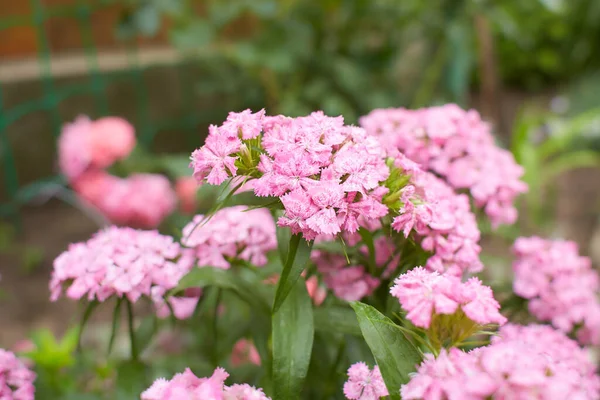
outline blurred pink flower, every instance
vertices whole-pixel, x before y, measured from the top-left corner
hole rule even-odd
[[[376,400],[389,395],[378,366],[376,365],[371,372],[370,368],[363,362],[359,362],[352,365],[348,370],[348,379],[345,383],[343,389],[345,397],[351,400]]]
[[[176,180],[175,187],[175,191],[177,196],[179,200],[179,204],[181,211],[187,214],[193,214],[197,207],[197,203],[196,196],[199,185],[193,177],[182,177]]]
[[[233,348],[230,360],[232,366],[237,367],[244,364],[250,363],[256,365],[261,365],[261,361],[260,356],[253,342],[245,338],[242,338],[236,342]]]
[[[34,400],[35,396],[35,388],[33,383],[36,378],[36,374],[27,368],[23,362],[16,357],[13,353],[0,348],[0,399],[15,400]]]

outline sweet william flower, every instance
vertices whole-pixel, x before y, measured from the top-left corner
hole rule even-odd
[[[23,362],[16,357],[14,353],[0,348],[0,399],[15,400],[34,400],[35,396],[35,388],[33,383],[36,378],[36,374],[27,368]]]
[[[230,176],[235,176],[237,169],[235,163],[236,157],[232,156],[241,148],[241,141],[236,137],[231,137],[224,133],[215,125],[209,126],[209,134],[203,147],[197,150],[192,153],[190,167],[194,169],[194,176],[200,184],[205,178],[209,184],[218,185],[222,183]]]
[[[271,400],[260,390],[245,384],[235,384],[227,387],[224,383],[229,375],[223,368],[216,368],[212,376],[205,378],[197,378],[189,368],[182,373],[177,374],[170,380],[160,378],[153,383],[153,385],[141,394],[141,400],[180,400],[184,399],[197,400]]]
[[[500,305],[493,297],[491,289],[485,286],[476,278],[472,278],[468,281],[463,283],[459,278],[450,275],[427,271],[420,266],[408,272],[401,275],[394,281],[395,285],[390,290],[391,294],[398,299],[403,309],[407,311],[406,318],[416,326],[427,330],[430,341],[436,348],[449,345],[459,345],[483,326],[489,324],[504,324],[507,320],[499,312]]]
[[[253,342],[245,338],[242,338],[235,343],[232,352],[230,360],[232,366],[236,367],[245,364],[250,363],[256,365],[261,365],[261,359],[259,354]]]
[[[197,204],[196,196],[198,188],[199,187],[196,181],[193,177],[182,177],[178,178],[175,184],[175,192],[179,201],[179,207],[183,213],[190,214],[196,210]]]
[[[389,394],[382,377],[378,365],[374,366],[373,370],[370,370],[368,366],[363,362],[359,362],[352,365],[348,370],[348,379],[344,385],[343,391],[346,398],[352,400],[377,400]]]

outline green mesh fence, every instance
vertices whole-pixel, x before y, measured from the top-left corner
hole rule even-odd
[[[18,223],[18,211],[21,205],[36,195],[46,183],[61,181],[55,170],[49,171],[48,176],[29,182],[25,185],[20,181],[15,159],[17,155],[11,145],[7,130],[20,119],[33,113],[44,112],[49,114],[50,125],[48,130],[56,139],[64,122],[59,111],[59,105],[67,99],[84,94],[94,96],[94,118],[116,112],[109,107],[106,93],[107,87],[115,82],[124,81],[134,86],[134,95],[131,101],[135,103],[136,117],[134,122],[139,143],[143,146],[149,146],[160,130],[174,130],[186,132],[190,138],[187,143],[198,145],[199,138],[198,127],[210,121],[216,114],[225,112],[214,107],[204,107],[200,110],[191,108],[184,114],[179,113],[176,117],[159,120],[151,118],[148,103],[148,87],[143,78],[144,69],[151,67],[139,65],[138,59],[139,49],[129,46],[127,68],[108,73],[100,70],[98,60],[99,55],[95,44],[90,21],[93,13],[113,4],[117,1],[89,1],[79,0],[69,5],[45,6],[41,0],[30,0],[31,15],[17,15],[0,18],[0,35],[7,29],[20,26],[31,26],[37,31],[38,53],[37,60],[40,64],[41,96],[8,107],[3,100],[3,89],[6,82],[0,82],[0,167],[2,171],[4,188],[0,188],[9,200],[0,206],[0,218],[10,217]],[[68,85],[57,85],[57,81],[51,71],[51,50],[43,23],[52,18],[72,18],[78,22],[81,39],[88,69],[84,80]],[[198,95],[194,85],[187,81],[180,85],[185,89],[181,94],[184,104],[194,104],[193,98]],[[183,80],[192,78],[183,74],[178,74],[178,79]],[[10,40],[9,35],[5,35],[6,40]]]

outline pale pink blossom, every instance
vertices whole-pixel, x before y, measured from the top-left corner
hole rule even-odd
[[[390,292],[394,297],[398,298],[401,305],[408,313],[406,317],[416,326],[423,328],[429,328],[433,316],[437,314],[453,314],[460,308],[468,318],[480,325],[493,324],[504,324],[507,320],[499,312],[500,305],[494,298],[490,288],[481,284],[476,277],[464,283],[454,276],[427,271],[420,266],[400,276],[394,281],[395,285],[391,288]]]
[[[134,148],[136,143],[134,128],[124,119],[117,117],[106,117],[93,121],[84,116],[80,116],[74,122],[65,124],[58,140],[58,161],[61,172],[71,181],[75,180],[82,174],[87,171],[109,167],[117,161],[126,158]]]
[[[352,365],[348,370],[348,379],[345,383],[343,389],[345,397],[351,400],[378,400],[383,397],[388,396],[389,394],[377,365],[371,370],[369,368],[364,362],[359,362]]]
[[[221,131],[214,125],[209,126],[209,134],[203,147],[197,150],[192,153],[190,166],[194,171],[194,176],[200,184],[205,179],[209,184],[218,185],[225,181],[228,177],[236,175],[237,168],[234,163],[237,157],[233,156],[240,148],[242,142],[236,137],[230,137]]]
[[[188,252],[184,252],[172,238],[160,234],[156,231],[144,231],[112,226],[100,231],[87,241],[73,244],[55,259],[50,284],[51,300],[55,301],[61,296],[64,290],[67,297],[76,300],[83,298],[103,302],[112,296],[125,297],[132,302],[136,302],[142,295],[154,301],[157,308],[164,307],[164,297],[170,289],[176,287],[180,279],[190,271],[193,265],[193,259]],[[186,311],[182,310],[179,316],[189,316],[190,305],[186,304]],[[173,298],[176,306],[181,305],[181,300]],[[198,298],[196,295],[193,301],[197,302]]]
[[[524,169],[516,163],[511,153],[497,146],[488,124],[482,121],[478,113],[473,110],[466,111],[453,104],[448,105],[411,110],[401,108],[377,109],[360,118],[360,123],[370,135],[378,137],[390,155],[400,151],[423,168],[441,177],[456,190],[467,189],[474,200],[477,207],[483,209],[494,226],[514,223],[517,217],[517,211],[514,205],[516,197],[527,190],[527,186],[521,179]]]
[[[35,388],[33,383],[36,378],[36,374],[27,368],[23,362],[16,357],[14,353],[0,348],[0,399],[13,400],[34,400],[35,396]]]
[[[232,259],[243,260],[257,266],[264,266],[267,261],[267,253],[277,247],[277,243],[275,231],[275,224],[269,212],[264,209],[257,209],[249,210],[244,206],[236,206],[221,209],[209,218],[202,215],[196,215],[191,222],[184,226],[182,244],[193,249],[199,266],[208,266],[226,269],[230,268]]]
[[[448,350],[442,349],[437,359],[429,353],[408,384],[401,387],[402,398],[408,400],[435,400],[440,399],[457,400],[461,399],[478,400],[537,399],[542,400],[565,399],[597,399],[600,395],[600,379],[596,373],[596,368],[576,342],[550,327],[541,325],[519,326],[510,324],[501,328],[498,336],[492,339],[492,344],[466,353],[455,348]]]
[[[551,322],[556,328],[566,333],[575,332],[582,343],[600,345],[600,302],[599,298],[600,280],[597,272],[593,269],[589,257],[579,256],[577,244],[571,241],[555,240],[548,240],[537,237],[521,237],[516,240],[513,247],[516,259],[513,265],[514,276],[513,289],[516,294],[529,300],[529,310],[538,320]]]
[[[260,135],[263,128],[263,119],[265,115],[265,110],[263,109],[253,114],[249,108],[239,113],[230,112],[225,122],[223,123],[222,128],[223,132],[229,137],[238,137],[242,139],[253,139]]]
[[[327,295],[326,289],[320,285],[317,276],[312,276],[306,280],[306,285],[307,291],[316,307],[317,306],[321,305],[325,299]]]
[[[246,384],[235,384],[231,386],[226,386],[225,381],[230,375],[222,368],[215,369],[212,376],[205,378],[199,378],[188,368],[182,373],[176,374],[170,381],[160,377],[150,387],[141,394],[141,400],[181,400],[185,399],[194,400],[271,400],[261,390]]]

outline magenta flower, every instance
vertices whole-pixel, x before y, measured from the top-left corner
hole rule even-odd
[[[587,344],[600,344],[600,303],[598,296],[600,281],[598,274],[592,267],[590,259],[579,255],[577,246],[574,242],[558,240],[547,240],[537,237],[521,237],[514,242],[513,251],[517,257],[513,265],[514,276],[513,289],[516,294],[529,300],[529,310],[538,320],[550,322],[558,329],[568,334],[575,330],[580,342]]]
[[[394,282],[396,284],[391,288],[390,293],[399,299],[402,308],[408,311],[407,318],[416,326],[423,328],[429,328],[433,317],[440,314],[452,315],[460,308],[469,319],[480,325],[491,324],[503,324],[507,321],[499,312],[500,305],[494,298],[490,288],[482,285],[478,279],[474,278],[464,283],[454,276],[427,271],[420,266],[398,277]]]
[[[232,259],[245,260],[257,266],[264,266],[267,261],[267,253],[277,247],[274,222],[269,212],[264,209],[247,210],[246,206],[236,206],[219,210],[207,221],[203,215],[196,215],[191,222],[184,226],[182,244],[193,249],[199,266],[209,266],[226,269],[230,268]]]
[[[192,268],[193,260],[189,253],[183,252],[178,244],[170,237],[162,235],[155,231],[142,231],[129,228],[120,228],[113,226],[98,232],[86,242],[71,244],[68,249],[55,259],[50,284],[51,300],[55,302],[61,295],[65,287],[66,297],[76,300],[83,298],[102,302],[112,296],[125,297],[132,302],[136,302],[142,295],[154,301],[157,308],[164,306],[163,298],[167,291],[177,286],[181,278]]]
[[[348,370],[348,381],[345,382],[343,390],[346,398],[352,400],[378,400],[382,397],[388,396],[389,394],[382,377],[378,365],[374,366],[372,372],[364,362],[359,362],[352,365]]]
[[[391,156],[400,151],[423,168],[440,176],[455,189],[467,189],[475,201],[476,206],[484,210],[494,226],[514,223],[517,217],[517,212],[514,206],[515,197],[527,190],[527,186],[520,180],[525,170],[515,162],[511,153],[496,146],[488,124],[484,123],[476,111],[464,111],[452,103],[444,106],[410,110],[400,108],[378,109],[360,119],[360,123],[369,134],[379,138]]]
[[[223,368],[216,368],[212,376],[207,378],[199,378],[194,375],[192,371],[188,368],[183,373],[177,374],[170,380],[161,378],[155,381],[152,386],[141,394],[141,400],[183,400],[181,399],[200,400],[270,400],[261,390],[252,387],[246,384],[235,384],[229,387],[224,384],[229,375]]]
[[[35,396],[35,388],[33,383],[36,378],[36,374],[27,368],[24,363],[11,352],[0,348],[0,399],[15,400],[34,400]]]

